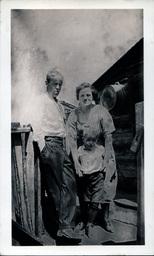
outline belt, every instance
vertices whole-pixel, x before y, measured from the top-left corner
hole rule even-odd
[[[58,140],[62,142],[65,141],[66,138],[65,137],[55,136],[45,136],[45,141],[52,141],[50,140],[54,139]]]

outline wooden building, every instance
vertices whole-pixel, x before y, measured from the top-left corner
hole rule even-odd
[[[75,107],[75,106],[71,104],[64,101],[60,101],[63,106],[65,111],[66,119],[67,119],[70,113]]]
[[[136,133],[136,115],[135,108],[136,104],[143,101],[143,45],[143,38],[138,42],[123,56],[110,68],[99,78],[93,83],[94,87],[99,91],[100,97],[100,104],[104,105],[108,109],[111,114],[113,118],[116,130],[113,136],[113,144],[115,148],[119,179],[118,183],[118,187],[122,187],[124,191],[131,193],[137,191],[137,168],[136,155],[131,150],[131,145],[134,137]]]

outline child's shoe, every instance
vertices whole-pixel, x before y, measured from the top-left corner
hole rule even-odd
[[[93,230],[94,224],[90,223],[88,223],[85,230],[85,234],[87,235],[89,239],[94,239],[94,231]]]
[[[79,222],[75,228],[75,230],[84,230],[86,228],[86,224],[83,222]]]

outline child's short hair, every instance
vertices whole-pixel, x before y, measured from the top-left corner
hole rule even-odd
[[[59,72],[56,70],[53,69],[49,71],[46,76],[46,82],[49,83],[50,83],[51,80],[54,80],[58,78],[59,79],[63,81],[63,77],[60,72]]]
[[[83,131],[83,139],[86,138],[96,138],[97,141],[97,136],[98,136],[97,132],[92,128],[86,127]]]

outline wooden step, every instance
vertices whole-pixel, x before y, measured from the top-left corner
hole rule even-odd
[[[116,199],[113,204],[111,213],[112,217],[112,219],[119,221],[126,224],[132,225],[136,227],[137,225],[137,205],[136,203],[126,199]]]

